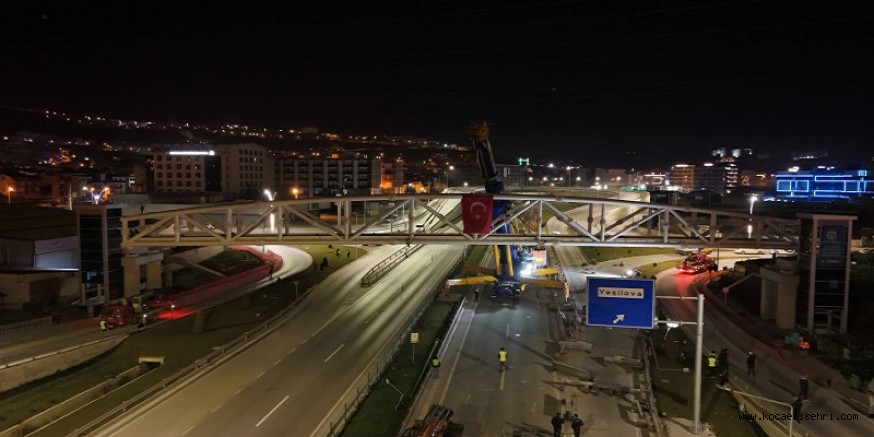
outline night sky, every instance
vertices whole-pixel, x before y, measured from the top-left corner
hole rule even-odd
[[[503,1],[471,2],[386,0],[379,2],[298,1],[265,3],[241,2],[230,8],[223,2],[28,2],[14,10],[0,5],[0,104],[135,119],[237,123],[283,127],[314,126],[337,133],[411,135],[445,141],[463,141],[466,122],[482,119],[492,123],[492,139],[503,161],[526,155],[538,160],[566,160],[660,167],[674,160],[694,161],[716,146],[747,147],[776,154],[827,148],[840,161],[869,162],[874,152],[874,8],[863,7],[869,2],[680,0],[676,1]]]

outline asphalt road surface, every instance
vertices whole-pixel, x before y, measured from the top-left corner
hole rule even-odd
[[[290,320],[274,332],[187,385],[169,392],[128,414],[96,434],[104,436],[125,435],[212,436],[308,436],[320,426],[337,402],[385,345],[397,339],[397,333],[409,320],[409,316],[429,297],[428,292],[445,277],[462,252],[460,247],[434,246],[423,248],[371,288],[361,289],[359,280],[369,268],[399,248],[384,245],[332,275],[313,290],[307,299],[292,314]]]

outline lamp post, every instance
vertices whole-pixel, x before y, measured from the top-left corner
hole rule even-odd
[[[11,198],[12,192],[16,191],[15,190],[14,187],[10,186],[9,186],[7,190],[8,202],[8,204],[11,204]]]
[[[754,206],[755,202],[759,199],[757,195],[753,195],[749,197],[750,207],[749,214],[751,215],[753,214]],[[749,220],[750,222],[747,227],[748,234],[748,238],[752,238],[752,233],[753,227],[752,222],[752,218],[751,216]]]
[[[449,178],[449,173],[452,169],[453,171],[455,167],[450,165],[446,171],[446,188],[448,188],[450,187]]]
[[[300,190],[297,187],[293,187],[291,191],[296,201],[299,197]]]
[[[574,168],[571,166],[567,166],[566,169],[568,173],[568,187],[572,186],[571,185],[571,170]]]
[[[272,192],[268,189],[264,189],[263,193],[267,198],[270,202],[274,201],[277,193],[276,191],[272,191]],[[273,232],[275,231],[275,217],[274,213],[271,212],[269,220],[270,220],[270,231]]]

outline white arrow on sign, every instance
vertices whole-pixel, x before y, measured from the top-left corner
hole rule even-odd
[[[619,322],[624,320],[625,315],[623,314],[617,314],[615,319],[614,319],[612,323],[615,324],[616,324]]]

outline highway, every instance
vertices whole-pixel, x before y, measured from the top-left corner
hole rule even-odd
[[[368,255],[342,269],[315,288],[309,296],[292,314],[289,321],[274,332],[184,387],[172,390],[144,406],[136,409],[96,435],[184,435],[188,436],[293,435],[308,435],[316,429],[338,400],[386,343],[397,340],[397,331],[409,321],[407,316],[427,298],[427,291],[440,282],[461,254],[461,248],[434,246],[419,251],[376,285],[368,289],[359,288],[358,282],[367,269],[398,248],[383,245]]]
[[[430,246],[418,251],[370,289],[360,287],[360,278],[373,266],[401,247],[397,246],[382,246],[369,249],[369,254],[343,268],[318,285],[279,328],[236,355],[199,375],[183,386],[172,389],[101,429],[96,435],[161,435],[196,436],[309,435],[324,425],[328,414],[361,374],[367,371],[385,344],[397,341],[399,331],[409,324],[411,315],[431,296],[428,292],[439,286],[462,255],[462,247]],[[443,211],[455,209],[457,202],[442,202],[437,206]]]

